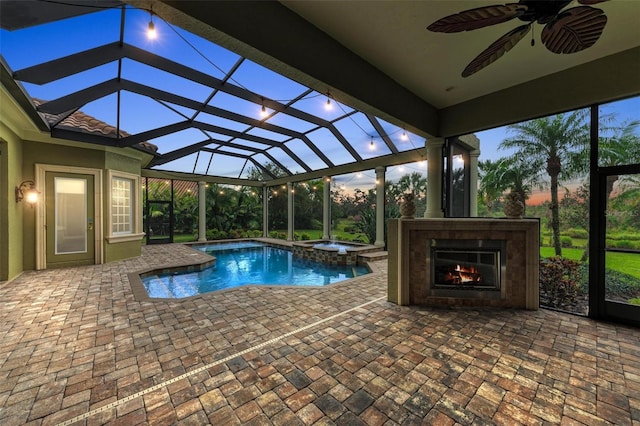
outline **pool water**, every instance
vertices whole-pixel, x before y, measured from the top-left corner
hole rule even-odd
[[[369,273],[368,268],[364,266],[342,265],[328,265],[318,262],[294,258],[291,251],[251,242],[243,242],[194,247],[216,257],[215,265],[200,272],[150,275],[142,278],[142,282],[149,296],[153,298],[183,298],[214,291],[248,285],[283,285],[306,286],[324,286]]]

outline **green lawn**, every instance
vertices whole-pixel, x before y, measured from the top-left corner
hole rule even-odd
[[[608,252],[606,256],[606,267],[629,275],[634,277],[640,279],[640,253],[630,253]],[[562,256],[569,259],[579,261],[582,255],[584,249],[576,248],[562,248]],[[554,251],[553,247],[541,247],[540,252],[541,257],[550,257],[554,256]]]

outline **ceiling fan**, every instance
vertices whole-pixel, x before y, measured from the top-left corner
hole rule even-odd
[[[517,18],[526,23],[502,36],[470,62],[462,73],[462,77],[468,77],[489,65],[501,57],[526,36],[536,22],[544,26],[541,35],[541,41],[550,52],[561,54],[578,52],[594,45],[602,33],[607,22],[607,18],[602,10],[589,6],[609,0],[577,0],[580,5],[561,11],[573,0],[521,0],[517,3],[510,3],[502,5],[494,5],[471,9],[439,19],[426,28],[434,32],[451,33],[474,30],[508,21]],[[531,46],[535,43],[532,37]]]

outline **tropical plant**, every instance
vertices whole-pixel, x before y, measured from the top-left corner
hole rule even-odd
[[[393,200],[394,204],[398,205],[401,201],[403,194],[408,193],[414,194],[414,200],[416,207],[416,215],[419,216],[423,214],[426,209],[427,177],[417,172],[411,172],[413,173],[403,175],[396,183],[392,183],[387,187],[388,194]]]
[[[555,252],[557,256],[561,256],[559,205],[558,189],[560,181],[570,179],[584,173],[589,165],[585,161],[585,152],[589,145],[589,127],[587,117],[588,110],[581,109],[568,113],[540,118],[508,126],[508,130],[515,135],[506,139],[499,144],[499,149],[516,149],[514,155],[539,166],[544,165],[550,180],[549,184],[551,199],[550,207],[551,211],[551,225]]]

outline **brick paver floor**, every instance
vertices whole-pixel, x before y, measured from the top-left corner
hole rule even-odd
[[[215,425],[238,424],[316,425],[469,424],[545,424],[586,425],[617,424],[640,425],[640,330],[550,311],[486,310],[463,310],[399,307],[386,301],[386,261],[374,262],[377,273],[325,288],[288,288],[244,287],[183,300],[165,301],[139,301],[133,296],[127,273],[206,258],[181,245],[143,246],[143,257],[96,266],[31,272],[0,286],[0,425],[37,424],[154,424]]]

